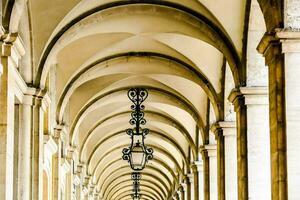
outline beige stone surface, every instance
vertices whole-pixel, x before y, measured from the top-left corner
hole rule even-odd
[[[132,189],[131,170],[127,162],[121,159],[122,149],[130,145],[130,138],[124,131],[132,126],[128,123],[131,116],[131,103],[126,94],[131,87],[144,87],[150,94],[143,104],[146,122],[142,127],[150,130],[144,144],[154,149],[154,158],[147,163],[142,175],[140,187],[143,200],[153,199],[158,200],[296,200],[300,199],[299,184],[300,179],[299,166],[300,139],[299,134],[300,95],[299,68],[300,61],[299,0],[274,1],[270,0],[166,0],[162,1],[140,0],[71,0],[63,2],[57,0],[49,1],[3,0],[1,19],[5,26],[0,29],[0,200],[131,200]]]

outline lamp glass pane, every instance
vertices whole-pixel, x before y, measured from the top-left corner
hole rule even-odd
[[[131,154],[131,162],[132,166],[136,169],[142,169],[144,167],[145,163],[145,154],[142,147],[138,144],[135,144],[137,145],[133,147]]]
[[[132,164],[135,165],[143,165],[145,158],[144,152],[132,152]]]

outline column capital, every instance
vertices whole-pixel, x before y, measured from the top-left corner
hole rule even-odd
[[[262,54],[266,59],[267,64],[271,62],[275,59],[274,55],[278,54],[296,52],[300,53],[300,31],[298,30],[287,29],[277,28],[273,33],[266,32],[257,47],[258,52]],[[272,49],[272,51],[269,50]]]
[[[62,159],[61,168],[63,173],[65,174],[69,172],[71,169],[71,165],[67,159],[63,158]]]
[[[88,187],[90,191],[90,193],[95,194],[96,185],[91,183],[90,183]]]
[[[194,181],[194,175],[192,173],[188,173],[186,176],[188,181],[190,182],[188,183],[193,183]]]
[[[46,90],[42,97],[42,105],[41,105],[44,111],[47,109],[47,106],[48,108],[51,103],[51,100],[48,92]]]
[[[280,45],[279,40],[276,36],[276,32],[271,32],[273,33],[267,32],[266,32],[259,43],[257,47],[257,51],[266,57],[270,48],[275,45]]]
[[[77,167],[76,172],[82,175],[86,166],[84,163],[78,163],[76,167],[76,169]]]
[[[14,32],[16,33],[4,33],[1,29],[0,31],[0,41],[4,42],[8,44],[12,44],[17,38],[18,37],[18,33]]]
[[[58,147],[54,139],[51,137],[47,135],[42,139],[44,139],[44,143],[45,153],[48,152],[49,152],[50,157],[51,156],[57,152],[58,148]]]
[[[0,57],[10,57],[11,55],[11,51],[13,44],[13,43],[16,39],[17,38],[17,34],[15,33],[5,33],[0,27]],[[3,67],[1,63],[0,64],[0,77],[3,73]]]
[[[300,30],[282,29],[277,29],[276,36],[279,40],[282,45],[282,53],[300,53]]]
[[[188,186],[186,185],[189,183],[189,179],[188,174],[185,174],[181,184],[184,185]]]
[[[210,130],[211,128],[211,130],[214,134],[215,135],[215,139],[217,140],[221,137],[223,136],[223,129],[220,125],[219,122],[216,122],[212,124]]]
[[[36,88],[31,87],[27,87],[26,91],[22,98],[22,104],[27,105],[33,105],[34,101],[34,97],[36,92]]]
[[[243,94],[241,92],[239,88],[234,88],[231,92],[228,97],[228,100],[234,105],[234,109],[236,113],[240,108],[240,107],[245,105],[245,98]]]
[[[180,182],[180,187],[181,185],[180,190],[185,191],[186,191],[187,187],[187,184],[183,182],[181,184]]]
[[[229,136],[235,136],[236,134],[236,130],[235,132],[237,126],[236,125],[236,121],[221,121],[219,122],[218,122],[220,126],[223,130],[223,135],[224,137]],[[234,130],[234,131],[230,131],[230,130]]]
[[[84,175],[84,177],[83,181],[84,185],[88,185],[86,186],[90,187],[90,181],[92,176],[90,175]]]
[[[202,155],[202,158],[205,159],[205,157],[216,157],[217,149],[216,144],[208,144],[210,145],[205,145],[200,147],[200,151]]]
[[[26,85],[22,86],[26,88],[24,88],[22,89],[23,93],[22,95],[22,99],[21,103],[27,105],[38,105],[46,107],[50,104],[51,101],[49,96],[46,90],[43,91],[38,88],[32,87],[27,87],[28,86],[24,83]]]
[[[76,153],[77,147],[75,146],[68,146],[67,149],[67,159],[75,160],[74,159],[74,157]]]
[[[208,157],[208,152],[204,145],[200,146],[200,152],[202,156],[202,159],[206,159],[204,158]]]
[[[235,111],[237,111],[241,106],[246,105],[268,105],[269,100],[268,97],[268,87],[241,87],[237,88],[234,88],[231,92],[228,98],[228,99],[234,106]]]
[[[75,184],[77,186],[81,184],[81,181],[80,176],[81,178],[80,174],[76,173],[75,175],[74,173],[73,180],[73,184]]]
[[[208,153],[208,157],[216,157],[217,153],[217,146],[214,144],[208,144],[210,145],[205,145],[205,149],[206,149]]]
[[[244,95],[245,99],[245,104],[248,105],[268,105],[269,103],[268,91],[268,87],[240,87],[240,92],[241,90],[242,95]]]
[[[5,56],[7,57],[11,55],[11,48],[13,44],[16,40],[18,36],[18,33],[5,33],[2,31],[0,31],[0,45],[1,43],[0,54],[1,56]]]
[[[192,165],[191,166],[191,167],[194,173],[195,172],[203,171],[203,162],[201,161],[194,161]]]
[[[54,130],[53,137],[59,140],[63,140],[65,135],[66,135],[67,131],[67,127],[63,124],[59,124],[55,126]]]
[[[30,93],[29,94],[29,95],[33,95],[33,101],[32,105],[37,106],[39,106],[45,111],[50,104],[51,104],[51,100],[49,95],[47,91],[46,90],[42,90],[38,88],[31,88],[31,91],[29,92],[34,92],[34,94]]]
[[[1,46],[0,51],[0,55],[3,56],[9,57],[9,61],[13,67],[17,68],[19,67],[19,61],[21,58],[25,53],[25,48],[21,38],[20,37],[18,33],[4,33],[0,31],[0,42]],[[0,70],[1,72],[1,68]]]

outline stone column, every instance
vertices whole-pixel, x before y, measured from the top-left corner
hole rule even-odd
[[[81,198],[79,199],[88,200],[88,195],[89,197],[88,190],[88,186],[84,184],[82,186],[81,194]]]
[[[219,123],[214,123],[211,128],[212,132],[215,134],[215,138],[217,142],[217,176],[218,194],[218,200],[225,200],[225,152],[224,141],[223,130],[220,126]]]
[[[217,200],[218,191],[217,182],[217,156],[216,145],[210,144],[212,145],[205,145],[206,150],[207,149],[209,160],[209,171],[210,191],[209,189],[210,196],[210,200]]]
[[[238,192],[238,200],[248,200],[248,159],[247,154],[248,156],[247,147],[247,108],[245,104],[245,99],[244,97],[239,90],[240,89],[234,89],[228,97],[229,101],[233,103],[235,112],[236,112],[237,132],[237,158]]]
[[[68,200],[72,200],[72,194],[74,194],[74,189],[73,185],[74,179],[74,170],[73,172],[74,166],[73,168],[74,164],[73,160],[74,158],[74,153],[76,149],[75,147],[68,147],[67,152],[67,160],[70,164],[70,172],[68,177],[69,181],[68,189],[70,192],[70,194],[68,194]]]
[[[69,162],[66,158],[62,157],[60,160],[60,167],[59,178],[60,180],[59,185],[60,191],[63,191],[63,197],[60,196],[59,199],[68,200],[69,200],[70,196],[68,195],[72,192],[71,191],[68,184],[69,184],[70,177],[69,176],[71,168],[71,166]],[[90,193],[92,193],[93,195],[95,185],[90,185],[89,188]]]
[[[194,187],[195,189],[194,184],[194,175],[190,173],[190,174],[187,175],[188,183],[188,192],[189,200],[194,200],[195,195],[194,194]]]
[[[47,190],[48,195],[47,195],[49,200],[52,200],[53,198],[52,187],[53,189],[53,181],[52,183],[53,177],[53,155],[57,153],[57,149],[58,149],[56,142],[54,141],[52,136],[48,135],[44,135],[44,153],[43,164],[44,170],[48,171],[48,175],[50,175],[47,177],[48,185],[48,192]],[[43,193],[44,197],[46,195],[44,192],[46,191],[43,191],[44,195]],[[43,184],[45,184],[44,182]]]
[[[300,129],[300,67],[300,33],[299,28],[297,33],[293,33],[297,35],[291,37],[293,38],[289,38],[288,33],[282,33],[281,38],[285,38],[282,41],[282,50],[285,55],[285,85],[286,89],[285,91],[286,123],[287,145],[287,158],[288,184],[288,196],[289,200],[295,200],[299,199],[300,195],[299,187],[300,179],[300,175],[299,171],[300,167],[300,154],[299,156],[300,148],[300,135],[299,137]],[[299,12],[300,8],[300,4],[299,1],[293,1],[299,3],[295,7],[298,14],[298,29],[300,26],[300,16]]]
[[[225,189],[226,199],[231,200],[237,200],[237,166],[236,135],[236,122],[222,121],[224,122],[219,122],[220,127],[222,128],[223,132],[225,147]]]
[[[207,148],[206,150],[204,146],[203,145],[200,149],[201,155],[202,155],[203,165],[203,200],[210,200],[210,166],[208,154]]]
[[[187,174],[184,180],[185,186],[185,199],[187,200],[191,200],[192,195],[191,194],[191,185],[192,187],[189,176],[187,175],[189,174]]]
[[[270,145],[269,122],[268,90],[268,87],[241,87],[240,90],[245,98],[245,103],[247,107],[247,112],[248,120],[247,124],[248,158],[248,175],[249,197],[251,199],[258,199],[271,200],[271,186],[270,153]],[[256,173],[259,172],[259,175]]]
[[[13,170],[14,134],[14,95],[11,88],[12,84],[11,80],[12,74],[11,75],[12,66],[8,66],[8,59],[11,54],[11,50],[12,42],[16,39],[11,37],[10,39],[11,35],[2,35],[1,30],[0,31],[0,93],[0,154],[0,160],[1,164],[0,173],[0,199],[7,200],[13,199]]]
[[[77,172],[76,171],[74,175],[73,173],[73,182],[75,190],[73,194],[74,194],[74,198],[71,200],[78,200],[80,199],[81,183],[81,178],[80,180],[81,175]]]
[[[31,121],[33,98],[33,93],[24,96],[23,99],[22,103],[20,106],[20,120],[19,151],[19,164],[18,171],[19,169],[18,186],[18,199],[21,200],[30,200],[30,174],[31,162],[30,164],[31,156]],[[28,90],[31,91],[35,91],[33,90]]]
[[[181,183],[180,190],[180,199],[183,200],[187,200],[186,191],[187,187],[186,189],[186,184],[185,183]]]
[[[274,35],[268,35],[266,34],[263,38],[261,42],[258,47],[259,52],[264,55],[269,69],[269,99],[270,129],[270,137],[271,159],[272,200],[288,200],[287,179],[287,165],[286,142],[286,127],[285,104],[285,83],[284,76],[285,72],[284,65],[284,55],[281,50],[282,48],[280,42],[276,39]]]
[[[31,181],[32,187],[31,192],[32,190],[31,199],[34,200],[39,200],[43,199],[43,157],[44,153],[43,149],[44,139],[44,113],[49,103],[49,99],[47,98],[47,94],[43,91],[37,90],[34,97],[33,101],[32,114],[32,124],[31,147],[31,160],[32,158],[31,165]]]
[[[203,161],[202,161],[198,163],[198,167],[199,183],[199,199],[202,200],[204,199],[204,186],[203,182],[204,178],[203,167]]]
[[[299,68],[300,58],[300,32],[295,31],[277,29],[273,34],[265,34],[258,47],[258,51],[264,55],[269,71],[269,86],[270,132],[271,162],[272,196],[272,200],[287,200],[288,198],[293,200],[299,198],[300,194],[299,187],[300,176],[299,169],[300,165],[299,163],[300,139],[299,135],[300,129],[300,122],[299,118],[300,110],[300,97],[299,93],[300,85],[300,72]],[[297,10],[299,6],[296,6],[292,8]],[[293,18],[289,18],[291,25]]]
[[[0,199],[29,199],[29,182],[30,164],[30,143],[30,124],[30,105],[25,107],[29,114],[24,117],[24,112],[20,114],[17,109],[15,112],[15,103],[19,103],[25,101],[23,96],[26,91],[27,86],[19,74],[18,69],[19,61],[25,52],[20,38],[17,33],[10,33],[4,34],[0,29],[0,138],[1,143],[0,154],[0,161],[2,165],[0,172]],[[24,167],[21,174],[18,168],[20,164]],[[24,111],[22,106],[20,106],[20,112]],[[23,131],[25,132],[26,138],[24,138]],[[24,130],[21,125],[25,125]],[[26,148],[23,148],[25,144]],[[13,125],[15,124],[19,127]]]
[[[83,163],[78,163],[77,166],[76,179],[78,179],[79,184],[78,191],[79,189],[78,195],[78,199],[80,199],[80,200],[85,198],[85,193],[88,191],[86,191],[84,175],[85,169],[85,164]]]
[[[63,130],[63,126],[59,126],[55,128],[55,129],[53,138],[58,148],[57,152],[53,155],[53,165],[52,163],[53,169],[53,181],[52,179],[53,185],[52,192],[53,196],[53,200],[59,200],[61,199],[60,194],[61,196],[60,187],[60,180],[62,177],[62,175],[60,173],[61,166],[61,162],[62,154],[61,156],[62,148],[61,141],[61,137]]]
[[[200,170],[202,173],[203,168],[202,161],[195,161],[192,165],[193,175],[194,191],[193,189],[194,193],[194,200],[199,200],[200,198],[200,183],[199,185],[200,181],[199,179],[200,177]]]

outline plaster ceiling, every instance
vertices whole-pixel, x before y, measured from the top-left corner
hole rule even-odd
[[[129,139],[124,130],[129,127],[128,121],[130,117],[130,103],[126,94],[130,87],[145,87],[149,92],[149,98],[145,101],[147,126],[151,130],[146,140],[147,145],[155,149],[154,158],[143,171],[142,188],[144,199],[167,199],[177,183],[189,169],[188,162],[197,158],[199,146],[207,140],[205,132],[209,116],[215,120],[222,119],[222,82],[223,76],[222,69],[227,62],[230,67],[234,81],[238,84],[240,72],[240,56],[242,49],[242,44],[245,1],[235,0],[201,0],[139,1],[91,0],[69,0],[63,3],[57,0],[47,1],[29,1],[32,27],[34,49],[33,56],[37,67],[36,83],[45,88],[51,76],[55,76],[55,88],[50,88],[54,94],[56,105],[53,109],[57,122],[66,124],[70,133],[68,140],[71,146],[76,146],[79,162],[86,165],[85,174],[91,177],[89,181],[105,199],[128,199],[128,195],[132,189],[128,164],[120,159],[122,148],[129,145]],[[55,68],[56,73],[51,75],[51,68]]]

